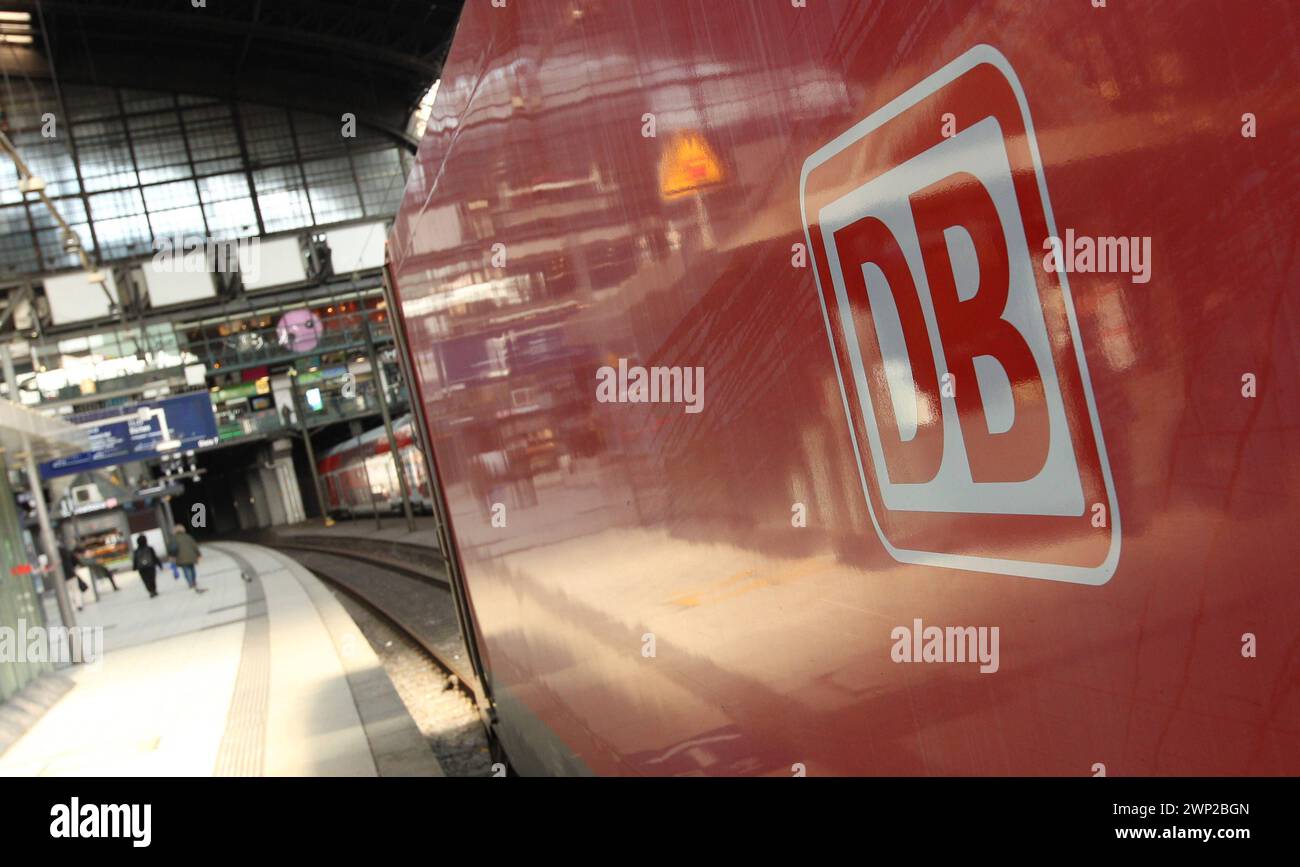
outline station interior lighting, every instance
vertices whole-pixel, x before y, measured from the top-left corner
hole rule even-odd
[[[15,11],[0,11],[0,43],[27,45],[33,44],[33,37],[30,13]]]

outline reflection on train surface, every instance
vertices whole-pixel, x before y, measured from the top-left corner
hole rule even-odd
[[[1179,3],[1128,4],[1122,16],[1081,4],[1001,4],[991,17],[976,3],[661,1],[651,4],[467,4],[389,242],[389,278],[417,412],[436,463],[456,574],[505,752],[520,773],[579,774],[1095,774],[1238,774],[1300,771],[1300,707],[1281,685],[1293,682],[1300,598],[1294,591],[1300,456],[1287,439],[1298,423],[1296,385],[1294,270],[1295,156],[1282,135],[1243,136],[1241,113],[1294,120],[1295,31],[1284,4],[1223,4],[1216,27],[1179,26]],[[970,665],[971,653],[910,666],[898,641],[942,626],[1002,640],[997,664]],[[1052,238],[1135,238],[1133,271],[1045,265]],[[624,384],[633,369],[700,388],[647,397]],[[1244,633],[1293,651],[1243,656]],[[1043,33],[1087,33],[1044,50]]]

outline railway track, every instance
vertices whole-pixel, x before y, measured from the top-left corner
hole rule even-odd
[[[481,688],[473,671],[461,636],[443,560],[437,553],[424,546],[395,544],[389,540],[341,539],[336,537],[297,536],[267,540],[267,544],[292,557],[306,568],[359,601],[388,621],[425,651],[453,680],[456,686],[477,702],[482,698]]]
[[[428,546],[385,539],[304,534],[280,537],[273,535],[262,538],[262,544],[282,551],[389,626],[425,654],[477,711],[494,772],[499,766],[512,773],[510,761],[482,709],[489,706],[464,645],[447,574],[447,566],[439,551]],[[474,776],[475,758],[452,744],[447,762],[461,762]],[[475,738],[461,731],[460,738]]]
[[[419,581],[436,585],[449,592],[450,587],[446,563],[439,553],[422,545],[359,537],[348,537],[344,546],[338,536],[297,534],[289,537],[275,538],[272,546],[289,551],[318,551],[335,554],[383,568]]]

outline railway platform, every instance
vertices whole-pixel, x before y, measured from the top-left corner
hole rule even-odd
[[[385,515],[377,519],[373,516],[362,516],[336,519],[332,525],[326,526],[318,519],[272,528],[273,537],[287,542],[296,538],[315,537],[324,537],[346,540],[366,539],[378,542],[389,542],[397,545],[425,547],[440,554],[436,518],[426,515],[418,515],[413,518],[414,530],[409,528],[404,517]]]
[[[450,588],[446,562],[438,544],[436,519],[426,516],[417,517],[412,531],[403,517],[345,519],[325,527],[319,520],[273,528],[260,534],[259,540],[363,601],[402,629],[472,694],[480,691],[460,631]]]
[[[118,592],[103,588],[100,599],[79,613],[78,626],[102,630],[100,660],[61,670],[75,685],[0,757],[0,776],[442,776],[442,770],[366,639],[339,602],[314,575],[287,556],[260,545],[224,542],[205,544],[197,582],[207,592],[193,593],[165,569],[158,576],[159,596],[150,599],[135,572],[118,573]]]

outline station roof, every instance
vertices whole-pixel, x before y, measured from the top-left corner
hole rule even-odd
[[[89,449],[88,432],[67,422],[7,400],[0,400],[0,443],[8,456],[17,455],[23,451],[23,438],[25,434],[37,460],[43,461]]]
[[[44,63],[57,81],[83,84],[172,91],[286,106],[336,117],[351,111],[362,122],[404,138],[408,118],[439,74],[464,0],[212,0],[200,8],[174,0],[0,0],[0,11],[30,12],[32,32],[30,67]]]

